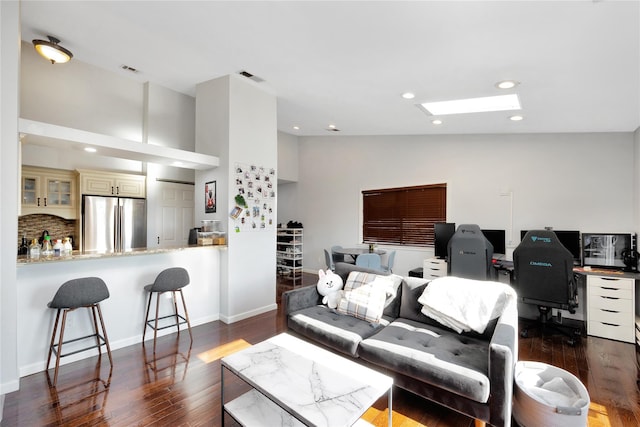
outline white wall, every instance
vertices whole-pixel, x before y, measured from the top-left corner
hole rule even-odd
[[[23,41],[21,60],[21,79],[20,91],[23,102],[21,106],[20,117],[141,142],[143,133],[142,123],[143,119],[143,84],[132,79],[82,62],[76,59],[64,64],[58,64],[54,66],[42,58],[31,45]]]
[[[225,218],[224,227],[228,232],[228,248],[221,261],[220,319],[229,323],[275,308],[275,227],[263,231],[235,233],[228,214],[235,205],[233,197],[236,193],[234,164],[251,164],[268,168],[277,168],[276,97],[245,78],[234,75],[230,75],[198,84],[196,88],[196,148],[198,152],[219,156],[222,165],[214,171],[196,174],[196,188],[203,188],[206,181],[216,179],[218,191],[218,211],[213,219]],[[196,207],[201,199],[197,190]]]
[[[144,83],[144,93],[144,141],[149,144],[175,148],[187,151],[195,151],[195,98],[151,83]],[[196,172],[187,169],[158,165],[154,165],[154,175],[158,178],[194,182]]]
[[[4,242],[14,242],[17,234],[17,222],[19,195],[17,186],[20,160],[18,137],[19,81],[20,35],[19,3],[1,1],[0,6],[0,157],[2,163],[0,170],[0,185],[3,202],[0,206],[0,240]],[[2,407],[5,393],[17,390],[19,386],[17,355],[17,312],[16,257],[15,245],[3,244],[0,248],[0,407]],[[3,413],[0,408],[0,418]]]
[[[297,215],[305,226],[304,270],[314,271],[324,267],[323,249],[335,244],[351,246],[361,243],[361,190],[446,182],[448,186],[447,220],[458,223],[477,223],[483,228],[506,229],[508,235],[513,231],[512,248],[518,244],[520,229],[549,226],[559,229],[577,229],[583,231],[629,231],[635,229],[634,208],[634,137],[632,133],[605,133],[599,134],[472,135],[451,136],[300,137],[299,180],[292,195],[288,199],[296,203],[279,204],[279,219]],[[433,255],[432,249],[398,248],[395,272],[406,275],[413,268],[422,266],[423,259]],[[510,211],[510,197],[501,194],[513,193],[513,217]]]
[[[296,136],[282,132],[278,132],[278,183],[295,182],[298,180],[298,139]]]
[[[141,342],[147,299],[143,287],[153,282],[159,272],[169,267],[180,266],[189,271],[190,284],[183,288],[183,292],[192,327],[217,320],[219,311],[218,299],[220,282],[218,277],[220,253],[224,248],[209,246],[162,253],[139,255],[129,255],[98,259],[59,261],[19,266],[17,271],[18,287],[17,305],[19,309],[17,326],[18,332],[18,354],[20,377],[45,370],[47,353],[56,312],[46,307],[61,284],[68,280],[84,277],[99,277],[104,280],[111,296],[100,304],[112,351]],[[77,310],[70,315],[64,336],[77,337],[89,334],[91,329],[90,318],[85,310]],[[161,298],[160,315],[172,313],[171,299]],[[97,353],[87,352],[62,359],[61,363],[69,363],[75,360],[91,357]],[[145,339],[153,339],[153,330],[148,328]],[[175,332],[174,328],[159,332],[159,336]],[[152,306],[156,306],[154,297]]]

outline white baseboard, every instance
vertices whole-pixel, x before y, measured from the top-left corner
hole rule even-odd
[[[3,396],[11,392],[17,391],[19,388],[19,379],[17,379],[17,380],[5,382],[5,383],[0,384],[0,396],[5,397]]]
[[[112,352],[118,349],[142,343],[142,334],[138,335],[114,341],[110,341],[110,345]],[[46,360],[43,359],[42,361],[19,367],[19,376],[22,377],[46,370]],[[98,355],[95,351],[91,352],[87,351],[62,358],[60,362],[60,366],[71,363]],[[215,321],[220,320],[219,315],[215,315],[207,316],[191,321],[191,326],[193,327]],[[158,331],[157,337],[160,337],[177,332],[175,329],[170,328]],[[153,332],[147,332],[145,338],[145,342],[153,339]],[[102,346],[101,351],[104,355],[106,352],[106,348]],[[14,390],[19,390],[17,385]],[[52,356],[52,368],[54,358]]]
[[[278,306],[274,303],[267,306],[261,307],[253,310],[238,314],[230,316],[225,316],[227,315],[220,314],[220,320],[225,323],[228,324],[232,323],[252,317],[261,314],[271,311],[276,310]]]

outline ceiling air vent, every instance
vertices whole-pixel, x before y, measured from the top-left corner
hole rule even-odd
[[[139,71],[137,69],[127,65],[122,64],[124,65],[121,65],[121,69],[134,73],[138,73]]]
[[[239,71],[238,74],[243,76],[258,83],[264,82],[264,79],[261,78],[256,76],[251,73],[247,72],[249,71],[241,70],[243,71]]]

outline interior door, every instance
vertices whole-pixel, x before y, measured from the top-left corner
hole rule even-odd
[[[162,248],[168,247],[187,246],[188,240],[189,230],[194,227],[194,185],[168,182],[156,182],[157,187],[155,193],[153,210],[149,213],[155,217],[155,231],[154,240],[155,247]]]

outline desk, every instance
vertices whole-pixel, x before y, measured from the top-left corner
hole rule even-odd
[[[368,253],[370,253],[368,248],[343,248],[338,250],[333,250],[334,253],[344,255],[348,255],[352,257],[354,264],[358,255]],[[376,249],[373,253],[380,255],[386,254],[386,250],[380,250]]]
[[[635,343],[636,339],[635,333],[636,329],[636,284],[640,277],[639,273],[597,268],[587,269],[583,267],[574,267],[573,272],[579,278],[578,283],[583,283],[585,291],[580,303],[584,311],[587,334],[589,335],[631,343]],[[513,262],[503,262],[493,266],[497,268],[513,272]]]

